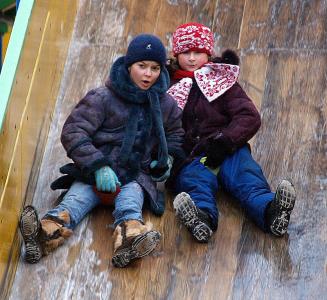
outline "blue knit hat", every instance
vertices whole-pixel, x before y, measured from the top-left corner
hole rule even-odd
[[[166,62],[166,51],[164,46],[159,38],[153,35],[147,34],[140,34],[133,39],[129,44],[125,58],[125,64],[127,68],[134,63],[138,61],[149,60],[158,62],[161,66],[165,66]]]

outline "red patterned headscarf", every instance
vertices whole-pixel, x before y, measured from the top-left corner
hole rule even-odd
[[[173,35],[173,53],[175,57],[179,54],[184,52],[191,51],[195,51],[203,53],[207,53],[209,56],[213,55],[213,45],[214,41],[212,32],[211,32],[210,28],[198,23],[188,23],[179,26],[176,30]]]

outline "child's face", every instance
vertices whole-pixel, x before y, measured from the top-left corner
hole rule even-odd
[[[200,68],[204,64],[208,62],[208,54],[194,51],[187,51],[189,52],[180,53],[177,58],[179,64],[182,69],[188,71],[192,71],[192,72]]]
[[[159,64],[157,62],[153,61],[140,61],[133,64],[129,67],[130,76],[132,80],[140,89],[145,90],[149,89],[156,81],[158,78],[160,74],[161,68]]]

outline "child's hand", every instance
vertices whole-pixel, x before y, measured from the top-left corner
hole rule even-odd
[[[172,157],[169,155],[166,166],[161,168],[157,168],[158,161],[156,160],[152,161],[150,165],[150,172],[152,180],[156,182],[160,182],[165,180],[170,176],[170,172],[172,167],[173,161],[173,157]]]
[[[208,142],[207,154],[207,158],[205,162],[205,165],[212,169],[215,169],[219,167],[225,159],[230,153],[230,147],[229,147],[220,139],[210,139]]]
[[[95,171],[95,178],[97,190],[101,192],[116,192],[116,185],[120,186],[121,184],[118,179],[114,171],[108,166],[105,166]]]

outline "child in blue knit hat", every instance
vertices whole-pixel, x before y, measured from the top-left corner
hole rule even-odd
[[[152,228],[152,223],[143,223],[142,212],[143,205],[146,201],[151,211],[157,215],[162,215],[164,210],[164,198],[156,189],[156,182],[164,181],[170,174],[173,159],[183,159],[183,153],[181,149],[184,131],[181,126],[181,112],[176,103],[166,92],[169,86],[169,76],[165,67],[166,61],[166,51],[161,41],[155,35],[141,34],[133,39],[129,45],[126,56],[118,58],[112,66],[109,78],[104,86],[91,90],[79,102],[68,117],[62,129],[61,141],[73,163],[63,166],[60,171],[65,175],[54,182],[51,187],[55,189],[68,189],[60,204],[46,213],[40,221],[34,207],[28,205],[21,215],[20,228],[25,244],[25,260],[31,263],[35,263],[62,244],[72,233],[72,231],[92,209],[101,203],[102,193],[115,193],[113,217],[114,221],[114,255],[112,259],[113,265],[117,267],[124,267],[135,259],[145,256],[154,250],[160,239],[160,233]]]

